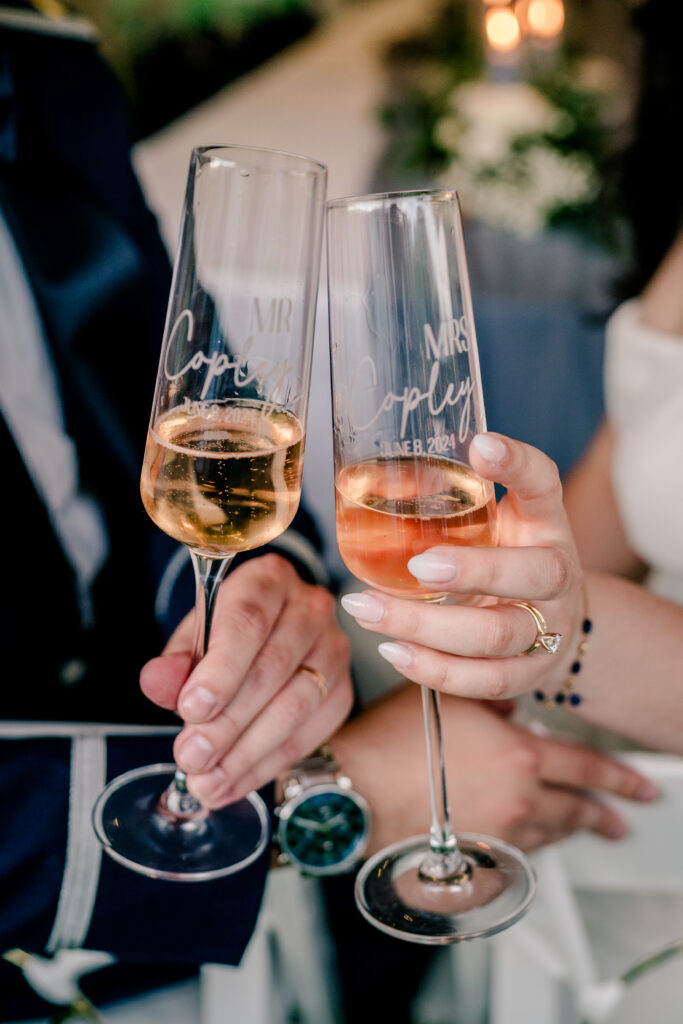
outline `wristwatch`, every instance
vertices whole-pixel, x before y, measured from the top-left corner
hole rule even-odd
[[[353,790],[351,781],[341,770],[334,758],[329,745],[324,745],[292,768],[284,786],[284,800],[276,810],[278,821],[275,839],[279,849],[276,864],[294,864],[304,875],[319,876],[337,875],[351,871],[360,860],[368,844],[370,823],[369,807],[364,798]]]

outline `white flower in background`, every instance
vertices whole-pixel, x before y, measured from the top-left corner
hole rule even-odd
[[[441,182],[457,189],[465,212],[475,218],[527,237],[540,232],[547,226],[549,216],[559,207],[585,202],[595,198],[599,184],[597,172],[589,159],[580,153],[566,153],[557,148],[547,136],[561,137],[573,129],[573,121],[567,112],[555,106],[534,87],[526,83],[467,82],[454,90],[451,96],[451,111],[436,125],[436,138],[445,150],[454,154],[450,167],[439,176]]]
[[[541,232],[545,228],[547,213],[545,207],[537,201],[533,192],[529,192],[520,200],[519,184],[500,178],[476,179],[465,166],[455,161],[440,179],[441,183],[457,190],[464,212],[475,219],[525,237],[530,237]]]
[[[560,131],[564,114],[555,107],[535,88],[525,82],[499,83],[485,81],[465,82],[454,90],[450,98],[452,110],[457,113],[464,125],[461,146],[466,147],[471,160],[496,160],[505,156],[512,140],[521,136]]]
[[[549,212],[559,204],[570,205],[596,198],[599,185],[598,177],[590,161],[579,153],[565,154],[548,147],[534,146],[526,152],[526,171],[528,178],[528,187],[536,193],[538,203]]]
[[[458,109],[462,115],[472,122],[487,122],[511,136],[552,130],[558,111],[537,89],[525,82],[498,83],[486,81],[475,81],[462,84],[454,91],[453,98]]]

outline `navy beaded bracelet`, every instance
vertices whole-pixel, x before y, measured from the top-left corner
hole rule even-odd
[[[544,692],[540,690],[534,691],[534,699],[548,709],[559,707],[565,704],[575,707],[582,703],[582,696],[574,690],[574,684],[575,679],[582,669],[582,658],[588,648],[588,636],[591,632],[593,627],[592,621],[588,616],[587,595],[584,587],[584,616],[581,627],[581,637],[577,649],[576,657],[570,668],[570,673],[563,685],[553,698],[548,698]]]

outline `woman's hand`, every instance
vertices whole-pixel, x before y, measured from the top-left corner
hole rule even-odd
[[[575,658],[582,618],[582,573],[562,500],[562,490],[556,465],[541,452],[525,444],[494,434],[475,437],[470,449],[471,466],[480,476],[504,484],[508,492],[499,505],[500,543],[496,548],[448,546],[432,548],[408,562],[410,571],[432,592],[436,588],[471,603],[435,605],[395,598],[373,591],[344,596],[342,605],[366,629],[394,637],[398,642],[379,644],[380,653],[410,680],[453,694],[490,699],[513,697],[530,689],[560,689]],[[538,632],[529,612],[510,603],[516,601],[532,603],[543,614],[550,632],[563,634],[559,651],[551,655],[541,648],[525,657]]]
[[[174,753],[179,767],[188,774],[188,789],[208,807],[220,807],[265,784],[328,738],[349,714],[353,698],[349,669],[348,641],[336,622],[334,598],[323,588],[304,583],[290,564],[278,555],[269,554],[247,561],[227,575],[217,598],[208,651],[189,676],[194,612],[178,626],[161,657],[151,660],[142,670],[140,682],[145,695],[162,707],[177,710],[186,723],[175,742]],[[301,671],[302,665],[315,671]]]
[[[566,836],[579,829],[587,829],[612,840],[622,837],[628,829],[618,814],[599,800],[600,793],[613,794],[636,800],[654,800],[658,790],[647,779],[613,759],[573,743],[537,736],[493,711],[494,704],[445,696],[442,700],[446,768],[454,829],[498,836],[527,851]],[[420,698],[416,688],[408,685],[348,722],[332,740],[335,757],[370,804],[372,817],[371,853],[407,836],[429,831],[429,791]]]

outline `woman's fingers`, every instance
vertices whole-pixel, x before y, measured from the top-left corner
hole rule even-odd
[[[535,660],[531,668],[525,656],[502,658],[468,658],[447,654],[417,645],[398,642],[384,642],[377,646],[379,653],[411,681],[444,692],[471,698],[490,700],[508,699],[516,697],[532,688],[535,680],[543,675],[545,660],[551,656],[540,650],[529,657]]]
[[[549,536],[562,533],[566,528],[566,517],[562,502],[562,488],[558,469],[554,462],[542,452],[531,446],[494,433],[479,434],[474,438],[469,451],[472,468],[482,476],[505,486],[508,492],[507,498],[518,518],[540,528]],[[508,541],[504,535],[501,540],[504,545]]]
[[[538,601],[552,601],[564,593],[573,565],[573,555],[567,548],[558,545],[545,547],[530,546],[502,548],[479,548],[451,546],[433,547],[409,560],[408,570],[431,592],[437,587],[447,593],[519,598]]]
[[[342,605],[366,630],[392,636],[401,641],[414,642],[413,646],[419,646],[465,657],[503,658],[520,654],[534,644],[538,630],[533,618],[528,611],[510,603],[504,603],[482,607],[474,606],[424,605],[389,597],[373,590],[357,594],[347,594],[341,600]]]
[[[364,628],[398,638],[381,642],[377,649],[381,656],[410,680],[437,690],[465,697],[489,700],[511,699],[535,687],[537,680],[548,679],[548,668],[552,667],[558,680],[566,678],[575,649],[572,638],[576,628],[570,624],[565,630],[555,621],[547,621],[548,631],[561,633],[560,650],[552,654],[541,647],[532,653],[526,653],[539,636],[536,624],[527,610],[508,604],[485,608],[471,608],[447,606],[429,606],[422,610],[409,605],[415,614],[415,620],[395,614],[390,625],[388,616],[369,623],[361,618],[356,619]],[[432,646],[403,639],[407,635],[424,637]],[[349,595],[343,599],[344,607],[356,609],[350,600],[360,595]],[[423,624],[423,632],[417,626],[418,620]]]
[[[529,611],[508,602],[485,607],[420,605],[373,592],[343,596],[342,604],[365,629],[396,638],[379,644],[378,653],[411,680],[451,694],[495,700],[514,697],[529,689],[531,684],[548,671],[547,658],[560,656],[541,649],[529,655],[525,654],[537,639],[538,628]],[[548,621],[548,631],[567,635],[564,661],[572,656],[571,637],[574,625]]]

